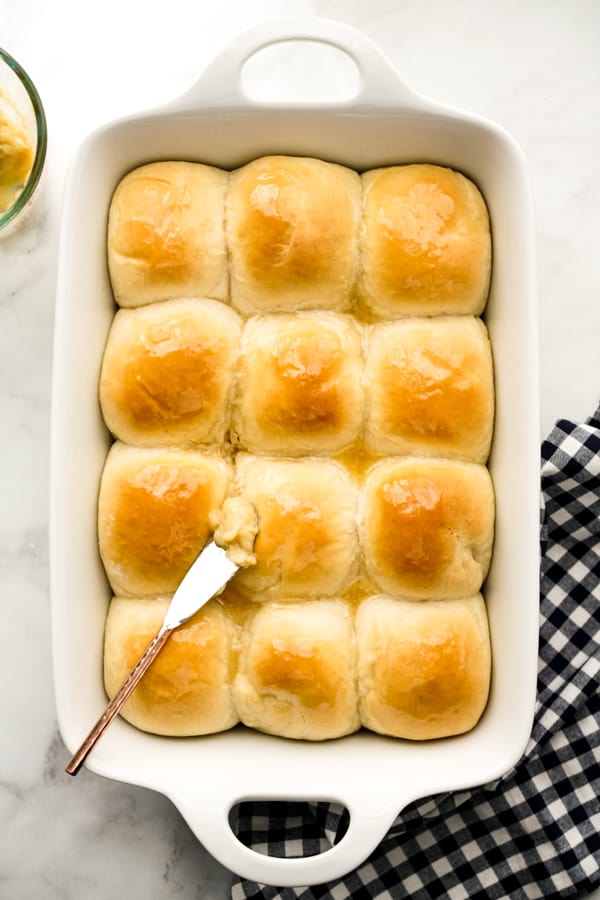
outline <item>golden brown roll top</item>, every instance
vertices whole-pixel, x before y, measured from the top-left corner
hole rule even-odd
[[[369,729],[387,735],[415,740],[427,740],[465,733],[476,725],[486,705],[490,686],[491,654],[487,616],[483,598],[478,594],[467,599],[436,601],[421,603],[382,596],[371,597],[361,604],[356,618],[361,723]]]
[[[228,283],[224,225],[224,215],[227,173],[219,169],[196,163],[177,161],[160,161],[137,168],[124,177],[115,190],[110,206],[108,225],[108,265],[115,299],[120,306],[135,307],[162,300],[183,297],[208,297],[225,301],[228,293]]]
[[[465,313],[479,315],[484,309],[488,295],[491,265],[491,243],[489,219],[485,203],[477,187],[460,173],[440,166],[417,164],[371,170],[362,176],[363,190],[362,232],[361,236],[362,266],[360,293],[365,309],[373,316],[388,319],[402,316]]]
[[[243,313],[312,309],[344,310],[349,307],[355,283],[358,258],[358,233],[360,214],[360,181],[357,173],[341,166],[310,158],[274,156],[257,159],[231,174],[227,202],[227,235],[231,266],[231,303]]]
[[[210,535],[209,516],[211,511],[222,504],[228,489],[230,471],[228,463],[218,454],[170,449],[133,448],[117,442],[110,450],[101,479],[98,510],[98,525],[100,553],[112,590],[120,596],[153,596],[173,593]]]
[[[479,590],[487,573],[491,557],[494,528],[494,496],[491,478],[486,467],[470,463],[439,459],[400,458],[381,462],[373,467],[366,480],[362,502],[362,542],[367,572],[376,586],[385,593],[419,599],[442,599],[468,597]]]
[[[277,460],[239,454],[236,460],[235,486],[240,495],[250,501],[257,513],[259,530],[254,546],[256,565],[236,574],[234,582],[238,589],[251,599],[260,601],[283,596],[302,598],[334,596],[345,588],[358,571],[359,551],[356,521],[357,492],[343,468],[332,461],[319,459]]]
[[[231,684],[232,672],[232,626],[218,601],[212,601],[182,626],[176,629],[124,706],[121,713],[126,720],[141,729],[155,734],[181,736],[207,734],[231,728],[238,720],[232,700]],[[104,654],[104,677],[107,694],[112,698],[161,626],[171,598],[151,598],[137,599],[117,597],[111,601],[106,624]]]
[[[314,600],[297,603],[269,603],[259,607],[242,633],[242,645],[238,673],[234,683],[234,701],[241,721],[250,727],[269,733],[297,739],[322,740],[339,737],[357,730],[359,726],[356,685],[356,662],[352,620],[347,606],[338,600]]]
[[[365,444],[374,453],[380,455],[421,455],[463,459],[479,463],[486,463],[491,443],[494,414],[494,384],[491,348],[485,325],[480,319],[469,316],[446,316],[433,318],[413,318],[373,326],[369,333],[366,369],[367,386]]]
[[[230,392],[239,349],[241,322],[236,313],[222,303],[204,299],[182,299],[162,302],[137,309],[119,311],[113,321],[105,349],[100,380],[100,403],[107,427],[119,439],[129,444],[141,446],[179,445],[223,442],[229,422]]]
[[[235,440],[240,447],[258,453],[287,455],[328,454],[342,450],[356,439],[361,429],[364,403],[360,330],[350,317],[332,313],[320,312],[250,318],[244,329],[235,407],[233,415]]]

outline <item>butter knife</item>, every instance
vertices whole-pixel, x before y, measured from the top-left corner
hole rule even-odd
[[[90,752],[130,695],[158,654],[162,649],[175,629],[184,623],[211,599],[220,593],[239,567],[229,559],[225,551],[211,540],[201,552],[184,577],[172,598],[161,626],[149,645],[70,761],[64,770],[71,775],[76,775]]]

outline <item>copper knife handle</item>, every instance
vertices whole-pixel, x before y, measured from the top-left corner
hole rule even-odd
[[[126,701],[169,638],[173,630],[162,627],[156,634],[132,670],[87,736],[64,770],[70,775],[76,775],[89,753]]]

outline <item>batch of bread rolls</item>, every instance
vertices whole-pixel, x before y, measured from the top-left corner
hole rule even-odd
[[[241,724],[276,736],[314,741],[341,737],[362,728],[398,738],[425,741],[473,729],[486,707],[492,659],[486,608],[481,591],[490,564],[494,527],[494,490],[487,466],[495,415],[492,353],[483,320],[492,268],[490,226],[485,202],[473,182],[449,168],[426,164],[392,166],[362,173],[318,159],[274,156],[255,159],[232,173],[191,161],[159,161],[129,172],[116,187],[109,210],[107,245],[110,280],[118,309],[108,335],[99,384],[101,411],[114,440],[101,478],[98,515],[100,553],[113,594],[106,622],[104,665],[106,692],[112,697],[160,625],[173,592],[211,534],[211,515],[232,495],[249,499],[257,512],[256,565],[240,569],[224,591],[175,633],[123,709],[124,718],[142,730],[164,735],[203,735]]]

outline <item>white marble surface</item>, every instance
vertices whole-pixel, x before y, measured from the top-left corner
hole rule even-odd
[[[600,5],[594,0],[512,0],[487,4],[476,0],[314,0],[271,0],[135,2],[108,0],[94,5],[63,0],[2,0],[0,43],[29,69],[42,95],[49,119],[50,143],[45,197],[35,217],[16,235],[0,244],[0,383],[3,424],[0,521],[0,564],[2,569],[3,649],[0,659],[1,710],[0,751],[0,896],[17,900],[103,900],[126,893],[129,898],[226,898],[230,874],[205,854],[168,800],[147,791],[108,782],[84,771],[75,782],[62,773],[67,754],[56,731],[51,674],[47,561],[49,402],[56,258],[62,184],[67,162],[83,134],[101,122],[181,94],[205,62],[235,31],[259,20],[291,14],[314,14],[339,19],[360,28],[380,44],[417,91],[494,119],[514,134],[528,156],[536,201],[540,309],[541,427],[545,433],[556,417],[587,417],[600,395],[600,268],[598,248],[600,129]],[[265,86],[286,88],[300,64],[293,56],[279,55],[283,70]]]

